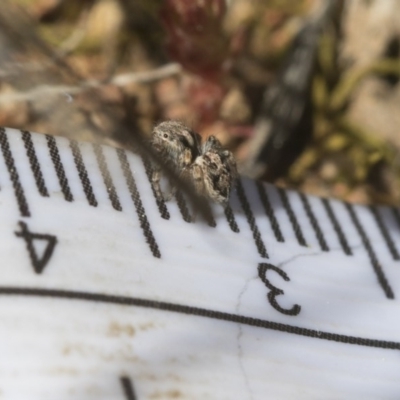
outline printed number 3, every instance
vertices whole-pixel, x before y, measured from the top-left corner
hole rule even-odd
[[[277,296],[284,294],[283,290],[278,288],[271,284],[267,277],[267,270],[273,270],[278,274],[286,281],[290,281],[290,279],[286,273],[286,272],[271,264],[265,263],[260,263],[258,267],[258,273],[260,278],[265,285],[270,290],[267,295],[267,298],[272,307],[281,313],[286,315],[295,316],[299,314],[301,310],[301,306],[297,304],[293,305],[293,307],[289,309],[285,309],[281,307],[278,303],[276,299]]]

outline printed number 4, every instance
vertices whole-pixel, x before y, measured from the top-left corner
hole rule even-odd
[[[286,281],[290,281],[290,279],[286,273],[286,272],[271,264],[265,263],[261,263],[258,267],[258,273],[260,278],[265,285],[270,290],[267,295],[267,298],[272,307],[281,313],[286,315],[295,316],[299,314],[301,310],[301,306],[295,303],[292,308],[288,309],[282,308],[279,304],[276,299],[277,296],[284,294],[283,290],[276,287],[267,279],[267,274],[268,270],[274,271],[279,275]]]
[[[49,261],[53,253],[55,247],[57,243],[57,239],[54,235],[34,233],[29,230],[28,225],[24,222],[20,220],[19,225],[21,229],[19,232],[15,232],[16,236],[23,239],[26,243],[27,250],[30,257],[31,263],[34,269],[37,274],[41,274],[45,267]],[[45,243],[44,251],[40,255],[35,246],[35,241],[44,241]]]

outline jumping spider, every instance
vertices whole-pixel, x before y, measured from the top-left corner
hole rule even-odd
[[[225,204],[228,202],[232,187],[237,177],[236,163],[231,152],[222,148],[220,142],[213,136],[208,137],[202,145],[200,135],[187,127],[180,122],[176,121],[165,121],[156,126],[153,130],[151,141],[151,145],[157,154],[168,164],[175,170],[179,177],[191,183],[199,195],[207,198],[218,203]],[[162,197],[160,185],[161,171],[157,166],[153,172],[152,180],[158,194]]]

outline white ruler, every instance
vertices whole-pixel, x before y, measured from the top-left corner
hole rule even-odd
[[[353,206],[342,202],[311,197],[242,179],[232,197],[229,210],[213,205],[214,223],[191,222],[193,212],[183,196],[167,203],[155,198],[149,179],[149,165],[136,155],[110,148],[9,129],[0,129],[0,399],[136,399],[261,399],[400,399],[400,213],[396,208]]]

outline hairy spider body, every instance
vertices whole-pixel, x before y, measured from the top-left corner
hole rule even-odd
[[[230,194],[233,184],[237,177],[236,163],[231,152],[223,149],[219,141],[214,136],[210,136],[202,146],[201,155],[196,158],[193,164],[189,167],[196,190],[199,194],[212,200],[219,203],[226,204],[229,199]]]
[[[165,121],[154,127],[150,143],[151,146],[161,159],[175,170],[179,177],[185,179],[187,168],[192,164],[194,159],[200,154],[201,136],[178,121]],[[156,165],[153,170],[152,177],[152,182],[158,197],[164,197],[161,190],[160,184],[161,174],[161,170],[160,166]],[[171,193],[165,198],[167,200],[174,195],[175,188],[171,188]]]
[[[200,135],[188,128],[180,122],[174,121],[167,121],[158,125],[154,128],[151,140],[151,144],[153,148],[159,155],[162,159],[173,167],[181,178],[193,185],[197,194],[207,198],[218,203],[225,204],[228,202],[231,190],[237,177],[236,163],[231,152],[224,149],[218,140],[213,136],[208,137],[206,141],[201,145],[201,139]],[[161,172],[160,168],[155,168],[152,180],[158,193],[162,196],[159,182],[161,176]]]

